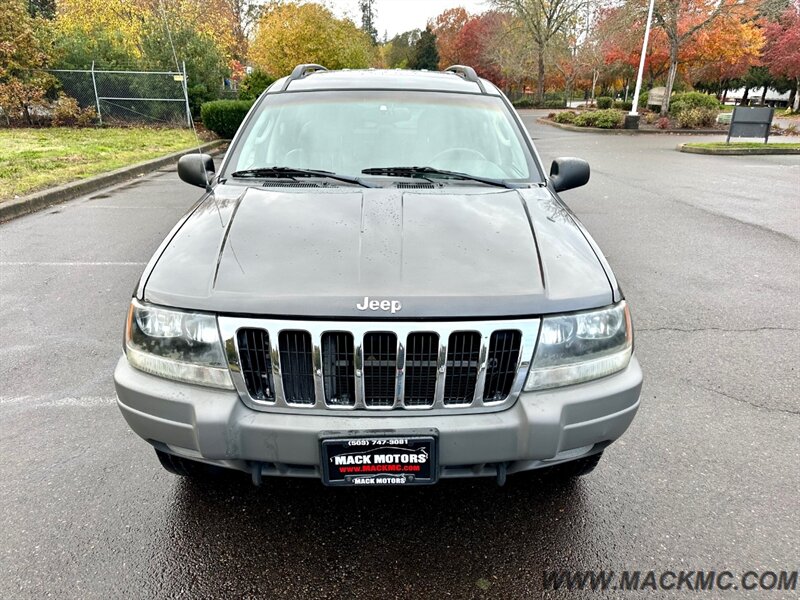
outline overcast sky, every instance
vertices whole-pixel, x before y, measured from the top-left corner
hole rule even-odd
[[[389,39],[398,33],[417,28],[421,29],[425,27],[427,21],[449,8],[461,6],[471,13],[480,13],[488,9],[488,2],[484,0],[375,0],[375,7],[377,18],[377,30],[380,39],[387,31]],[[348,16],[359,25],[361,20],[358,0],[327,0],[326,4],[330,6],[338,16]]]

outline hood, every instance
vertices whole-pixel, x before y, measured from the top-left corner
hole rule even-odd
[[[396,189],[291,189],[245,188],[230,185],[217,187],[216,196],[202,202],[165,244],[150,273],[145,274],[144,300],[158,304],[217,312],[289,317],[400,318],[446,318],[524,316],[578,310],[611,304],[613,292],[601,263],[569,212],[545,188],[506,190],[468,189],[473,192],[454,193],[454,188],[411,191]]]

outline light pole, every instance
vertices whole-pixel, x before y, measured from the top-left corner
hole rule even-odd
[[[652,17],[654,6],[654,0],[650,0],[648,14],[639,65],[636,84],[632,102],[632,107],[628,115],[626,115],[624,127],[627,129],[638,129],[639,123],[638,104],[642,81],[647,48],[651,26]]]

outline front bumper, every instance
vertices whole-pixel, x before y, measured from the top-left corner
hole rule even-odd
[[[118,363],[114,377],[120,410],[133,431],[159,449],[184,457],[255,474],[320,477],[320,432],[382,432],[436,428],[439,432],[439,477],[495,476],[500,464],[509,473],[533,469],[568,461],[598,452],[622,435],[633,419],[638,408],[642,379],[641,369],[634,356],[626,369],[609,377],[569,387],[521,394],[515,404],[502,412],[427,416],[421,412],[407,413],[400,411],[372,416],[301,414],[284,414],[255,411],[245,406],[236,392],[212,389],[172,381],[149,375],[132,368],[123,355]]]

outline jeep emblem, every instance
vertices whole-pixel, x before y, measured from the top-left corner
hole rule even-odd
[[[356,308],[361,311],[369,310],[374,311],[380,310],[383,311],[390,311],[392,315],[398,312],[402,309],[401,301],[391,300],[385,299],[383,300],[371,299],[367,296],[365,296],[362,303],[357,303]]]

